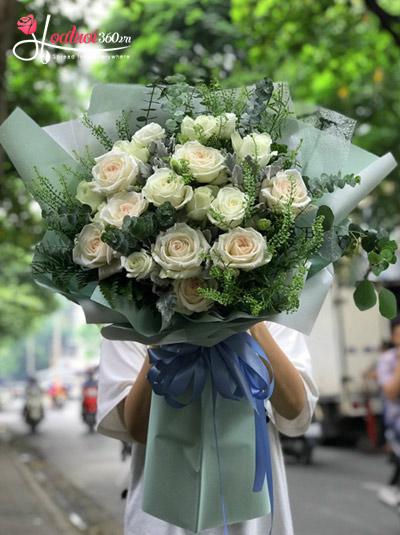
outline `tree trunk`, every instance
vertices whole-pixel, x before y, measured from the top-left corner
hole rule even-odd
[[[13,45],[12,41],[15,34],[16,19],[17,13],[17,0],[0,0],[0,124],[5,120],[8,114],[6,84],[7,53]],[[4,153],[0,145],[0,178],[4,173],[3,167],[4,159]]]

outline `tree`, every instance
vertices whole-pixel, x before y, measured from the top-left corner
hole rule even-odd
[[[0,147],[0,253],[1,257],[0,280],[0,305],[2,312],[0,323],[0,360],[6,359],[15,340],[19,340],[33,329],[38,328],[44,317],[55,309],[56,303],[52,294],[36,285],[33,281],[30,272],[30,266],[33,245],[38,242],[43,232],[39,208],[33,201],[9,161]],[[22,62],[7,52],[23,35],[17,30],[16,22],[21,16],[33,11],[31,2],[18,3],[14,0],[0,0],[0,123],[17,106],[21,107],[35,120],[41,125],[62,121],[68,117],[60,98],[60,74],[63,67],[55,63],[44,65],[38,61]],[[45,15],[51,7],[54,23],[61,32],[72,24],[68,19],[54,12],[54,1],[51,6],[44,5],[40,12],[35,13],[40,28],[43,23]],[[16,358],[22,358],[24,352],[16,350]],[[6,369],[13,369],[20,364],[14,365]]]
[[[398,127],[400,116],[400,101],[398,97],[400,77],[400,51],[396,38],[399,28],[400,1],[394,0],[376,2],[369,0],[336,1],[293,0],[289,3],[278,0],[185,0],[179,3],[169,0],[139,0],[132,2],[119,0],[111,14],[108,26],[110,30],[133,35],[134,39],[128,53],[130,57],[97,69],[96,73],[103,81],[126,82],[149,82],[155,77],[181,72],[193,80],[200,76],[207,78],[217,75],[225,79],[229,86],[248,84],[268,75],[277,80],[288,80],[294,99],[318,104],[334,109],[358,120],[355,142],[378,155],[390,150],[400,159],[400,131]],[[400,223],[397,203],[400,193],[400,171],[396,170],[374,194],[371,216],[377,223],[387,221],[392,226]]]
[[[106,25],[104,30],[132,36],[133,43],[128,52],[129,57],[100,66],[96,70],[96,75],[100,80],[110,82],[128,81],[145,82],[177,73],[185,74],[191,79],[202,78],[209,79],[212,74],[225,76],[231,71],[231,62],[237,58],[233,53],[237,30],[229,18],[230,0],[182,0],[178,3],[174,0],[138,0],[134,2],[117,0]]]

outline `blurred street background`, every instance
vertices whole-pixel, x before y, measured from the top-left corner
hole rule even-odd
[[[400,0],[180,0],[0,0],[0,123],[18,105],[42,126],[74,118],[86,108],[93,85],[100,82],[147,83],[178,72],[193,80],[218,76],[227,87],[250,84],[265,76],[289,82],[295,104],[315,104],[334,109],[357,120],[354,143],[379,155],[391,151],[400,161]],[[12,166],[0,149],[0,477],[0,534],[43,535],[84,533],[103,535],[122,533],[123,492],[129,468],[130,457],[121,444],[93,433],[94,398],[100,334],[97,326],[86,326],[80,309],[34,285],[30,273],[31,251],[43,232],[39,208],[25,191]],[[399,507],[391,492],[396,461],[384,436],[382,393],[377,385],[375,369],[383,351],[390,347],[393,324],[380,316],[377,306],[361,314],[353,304],[349,283],[363,277],[365,264],[347,259],[337,268],[336,281],[308,343],[321,396],[314,423],[308,435],[299,440],[284,440],[296,535],[394,535],[400,532]],[[129,48],[119,57],[104,62],[93,44],[91,53],[73,59],[61,56],[45,65],[39,60],[22,62],[10,53],[15,43],[22,38],[15,21],[33,12],[41,29],[47,14],[52,14],[51,25],[58,34],[69,30],[72,24],[87,31],[115,32],[133,37]],[[400,241],[400,171],[399,167],[362,204],[353,215],[355,221],[387,226],[394,240]],[[400,266],[393,266],[380,282],[400,297]],[[32,405],[31,415],[25,409],[28,389],[32,399],[40,387],[42,406]],[[89,398],[82,418],[82,395]]]

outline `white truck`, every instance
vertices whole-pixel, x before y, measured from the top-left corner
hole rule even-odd
[[[377,306],[367,311],[360,312],[354,304],[352,295],[353,288],[334,286],[327,297],[313,330],[308,340],[308,344],[312,358],[314,376],[320,392],[319,408],[316,415],[322,426],[322,435],[324,439],[332,439],[340,437],[346,440],[356,440],[365,430],[365,419],[367,415],[367,398],[369,405],[368,413],[378,415],[382,414],[382,405],[377,386],[373,381],[367,382],[365,378],[365,371],[373,368],[380,354],[382,343],[390,339],[390,322],[381,316]]]

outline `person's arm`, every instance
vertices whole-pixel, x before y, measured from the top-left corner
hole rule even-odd
[[[148,424],[150,411],[151,393],[151,387],[147,377],[148,372],[150,368],[150,364],[148,354],[135,382],[126,398],[123,399],[118,406],[118,411],[121,418],[124,423],[129,434],[135,441],[145,444],[147,439]]]
[[[382,386],[384,394],[390,401],[394,401],[400,397],[400,356],[398,355],[397,363],[392,376],[386,381]]]
[[[306,395],[303,381],[299,372],[279,346],[275,341],[264,322],[261,322],[250,329],[251,334],[264,350],[268,356],[273,372],[275,380],[275,388],[271,400],[272,405],[280,415],[289,420],[293,420],[300,415],[306,404]]]

